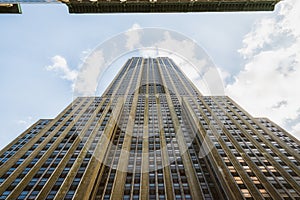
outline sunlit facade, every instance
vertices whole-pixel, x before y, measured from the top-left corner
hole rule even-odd
[[[133,57],[126,62],[118,74],[101,97],[79,97],[54,119],[46,119],[40,120],[22,134],[0,152],[0,199],[114,199],[230,199],[300,199],[300,142],[276,124],[265,118],[254,118],[227,96],[203,96],[172,60],[166,57],[152,58]]]

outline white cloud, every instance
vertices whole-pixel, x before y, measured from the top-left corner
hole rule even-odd
[[[221,77],[223,83],[226,83],[227,79],[231,77],[231,74],[222,68],[218,67],[217,66],[218,73]]]
[[[245,67],[235,78],[235,82],[226,86],[226,93],[237,101],[251,113],[256,116],[264,116],[268,117],[288,130],[292,129],[289,122],[297,123],[300,113],[300,90],[297,88],[300,84],[300,29],[298,23],[300,16],[300,1],[296,0],[287,0],[279,3],[278,8],[271,16],[260,20],[254,26],[253,30],[245,36],[243,48],[239,50],[240,54],[245,58]]]
[[[292,132],[295,137],[300,138],[300,121],[299,123],[292,127]]]
[[[61,78],[66,80],[73,81],[77,78],[78,71],[70,69],[65,58],[59,55],[56,55],[51,59],[53,64],[46,67],[46,70],[50,71],[54,71],[60,74],[61,74]]]
[[[78,75],[78,71],[77,70],[73,70],[69,67],[65,58],[59,55],[55,55],[57,56],[52,57],[52,60],[51,58],[53,64],[48,66],[46,66],[46,70],[49,71],[53,71],[60,75],[60,76],[62,79],[70,81],[71,83],[72,90],[74,90],[74,86],[76,79]]]
[[[127,36],[126,45],[127,49],[129,50],[133,50],[133,49],[137,48],[140,43],[140,34],[142,30],[138,30],[142,28],[141,27],[139,24],[135,23],[136,24],[133,24],[131,28],[126,31],[125,35]]]
[[[117,35],[114,39],[116,40],[108,40],[101,44],[93,50],[89,49],[82,52],[82,63],[79,72],[77,73],[77,77],[76,81],[74,85],[74,96],[93,96],[97,95],[97,90],[99,86],[100,82],[105,74],[106,76],[107,70],[109,66],[116,58],[120,52],[124,51],[124,48],[128,51],[134,50],[140,43],[140,34],[142,30],[138,30],[141,28],[138,24],[134,24],[128,31],[124,33],[126,41],[125,42],[124,47],[122,46],[118,43],[120,38]]]
[[[74,92],[76,96],[95,96],[96,88],[97,90],[99,76],[105,71],[105,59],[102,50],[96,50],[91,53],[86,59],[83,63],[82,65],[75,84],[75,88]]]
[[[25,119],[21,119],[17,121],[17,124],[22,126],[26,126],[24,127],[27,128],[31,125],[33,124],[33,118],[30,116],[29,116]]]
[[[272,18],[264,18],[257,22],[254,26],[253,30],[244,37],[243,42],[245,46],[241,49],[238,51],[246,58],[252,57],[255,52],[261,49],[266,45],[272,42],[272,38],[273,34],[277,33],[275,29],[276,29],[276,20]]]
[[[250,58],[260,51],[268,49],[272,49],[281,48],[285,46],[289,45],[299,38],[300,34],[300,26],[298,25],[300,17],[299,6],[300,8],[300,2],[296,0],[286,0],[280,2],[277,7],[276,11],[271,17],[267,17],[260,20],[256,22],[251,32],[246,35],[243,41],[244,47],[238,51],[246,58]]]
[[[105,70],[104,63],[104,57],[102,51],[93,51],[89,49],[82,52],[82,63],[79,70],[73,70],[69,67],[65,58],[61,56],[57,55],[52,58],[52,65],[46,67],[46,70],[55,72],[60,75],[60,78],[70,81],[75,96],[94,96],[98,85],[98,79],[101,74]]]
[[[28,123],[24,120],[18,120],[18,122],[17,123],[21,125],[26,125]]]

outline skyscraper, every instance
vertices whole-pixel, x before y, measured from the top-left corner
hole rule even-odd
[[[135,57],[128,60],[101,97],[79,97],[54,119],[43,119],[38,121],[0,152],[0,199],[198,199],[300,199],[300,141],[266,118],[254,118],[227,96],[203,96],[172,60],[166,57],[152,58]]]

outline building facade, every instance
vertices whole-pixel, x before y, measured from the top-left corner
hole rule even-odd
[[[300,141],[266,118],[254,118],[227,96],[203,96],[172,60],[166,57],[152,58],[133,57],[126,62],[118,74],[101,97],[78,97],[54,119],[44,119],[40,120],[0,151],[0,199],[109,199],[217,199],[237,199],[300,199]]]

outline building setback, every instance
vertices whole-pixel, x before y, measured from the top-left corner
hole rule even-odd
[[[300,199],[300,141],[266,118],[254,118],[227,96],[203,96],[172,60],[166,57],[152,58],[133,57],[126,62],[118,74],[101,97],[79,97],[54,119],[44,119],[40,120],[0,151],[0,199],[112,199],[200,199],[232,200],[251,199]]]

